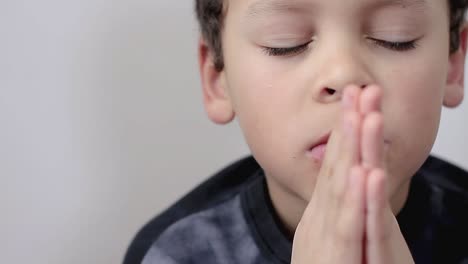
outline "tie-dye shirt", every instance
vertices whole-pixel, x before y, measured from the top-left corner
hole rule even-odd
[[[283,264],[290,263],[292,244],[276,215],[268,194],[264,173],[252,157],[248,157],[233,164],[218,173],[199,186],[163,213],[152,220],[137,234],[127,253],[124,264],[238,264]],[[468,264],[468,173],[460,168],[434,157],[430,157],[413,178],[407,202],[397,217],[402,232],[410,248],[416,263]]]

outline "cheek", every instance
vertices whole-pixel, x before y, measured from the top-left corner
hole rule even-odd
[[[388,161],[389,171],[396,182],[392,185],[396,188],[404,181],[413,175],[419,168],[429,155],[435,140],[438,130],[442,106],[443,97],[443,93],[446,77],[446,65],[440,63],[441,59],[438,59],[439,63],[432,63],[428,60],[411,63],[400,71],[395,71],[388,83],[390,83],[386,90],[386,95],[384,106],[384,113],[386,117],[386,124],[390,139],[392,142],[392,148],[388,155]],[[401,162],[401,157],[406,157],[405,162]],[[430,58],[429,55],[424,58]],[[437,61],[436,57],[433,62]]]
[[[293,112],[297,105],[296,92],[292,92],[295,85],[289,73],[276,67],[269,61],[270,59],[260,51],[237,39],[233,38],[225,50],[228,88],[233,105],[235,113],[244,134],[245,138],[253,153],[261,155],[261,152],[270,152],[273,147],[279,149],[273,150],[279,152],[286,152],[283,148],[284,142],[290,142],[288,129],[292,127],[294,117]],[[278,142],[280,138],[282,142]]]
[[[256,72],[253,70],[248,73],[248,67],[239,69],[238,73],[233,73],[229,80],[229,85],[235,89],[232,93],[235,113],[244,134],[246,140],[254,155],[260,157],[266,155],[272,155],[284,157],[287,153],[283,142],[290,142],[290,133],[287,131],[292,127],[291,113],[293,105],[291,95],[284,92],[285,87],[278,83],[267,73]]]
[[[301,121],[302,89],[298,89],[299,84],[292,71],[279,70],[265,59],[265,55],[243,54],[242,59],[231,57],[229,61],[227,78],[231,97],[239,124],[244,135],[245,140],[255,158],[268,175],[283,186],[288,186],[297,191],[303,184],[301,177],[304,173],[304,169],[297,166],[297,162],[300,158],[298,151],[302,147],[306,125]]]

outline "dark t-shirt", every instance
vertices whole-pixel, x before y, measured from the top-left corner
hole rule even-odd
[[[207,180],[167,210],[147,224],[136,236],[127,253],[124,263],[129,264],[141,263],[146,264],[197,264],[240,263],[245,264],[290,263],[292,242],[286,235],[272,206],[266,186],[265,176],[262,170],[251,156],[229,166]],[[408,200],[397,217],[402,232],[408,244],[416,263],[468,264],[468,172],[435,157],[430,157],[412,179]]]

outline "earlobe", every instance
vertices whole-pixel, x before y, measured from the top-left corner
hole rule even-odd
[[[468,24],[465,22],[461,29],[460,34],[460,45],[457,51],[450,55],[449,62],[449,69],[444,97],[444,106],[452,108],[456,107],[461,104],[464,98],[464,77],[465,63],[467,48]]]
[[[214,123],[221,124],[226,124],[232,121],[235,115],[233,109],[231,101],[228,94],[224,71],[217,70],[214,64],[213,54],[208,46],[202,38],[200,37],[198,51],[199,49],[199,65],[201,80],[202,82],[203,98],[205,110],[208,116]]]

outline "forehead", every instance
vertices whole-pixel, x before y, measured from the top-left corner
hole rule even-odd
[[[242,12],[246,18],[264,15],[273,15],[277,13],[292,12],[308,12],[308,13],[328,11],[332,9],[335,10],[349,11],[353,10],[368,11],[385,8],[395,8],[408,9],[414,11],[421,11],[429,8],[433,8],[438,6],[446,8],[448,0],[228,0],[228,9],[234,9],[238,12]]]
[[[249,4],[249,10],[251,11],[274,8],[285,8],[292,7],[300,5],[319,5],[324,4],[329,2],[333,2],[333,0],[252,0],[248,1],[244,1]],[[356,5],[360,4],[363,5],[386,6],[397,6],[401,7],[416,6],[424,6],[428,4],[428,0],[348,0],[345,2],[350,3]],[[342,0],[339,1],[343,4]]]

